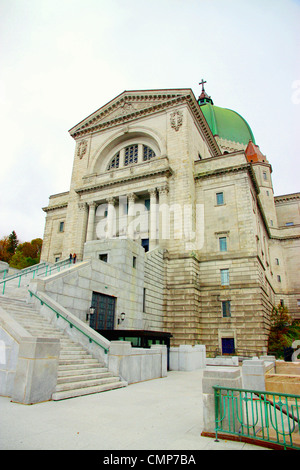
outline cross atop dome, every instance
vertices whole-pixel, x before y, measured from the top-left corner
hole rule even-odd
[[[198,103],[200,106],[204,104],[209,103],[213,105],[213,102],[210,96],[207,95],[204,88],[204,84],[207,83],[203,78],[199,84],[200,85],[202,85],[202,90],[200,95],[198,99]]]
[[[204,89],[204,84],[208,82],[206,81],[204,81],[203,78],[199,84],[200,85],[202,85],[202,92],[206,91]]]

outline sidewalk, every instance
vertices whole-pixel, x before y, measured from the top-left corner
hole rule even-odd
[[[51,401],[29,406],[13,403],[7,397],[0,397],[0,449],[7,450],[157,450],[263,450],[262,447],[236,442],[221,440],[217,442],[210,438],[200,437],[203,425],[202,414],[202,370],[190,372],[169,372],[168,377],[130,385],[124,388],[97,394],[55,402]]]

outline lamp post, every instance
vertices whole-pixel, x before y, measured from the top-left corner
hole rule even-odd
[[[118,325],[125,320],[125,314],[123,311],[120,315],[120,317],[118,319]]]
[[[95,311],[95,309],[92,305],[89,309],[89,311],[86,315],[86,321],[88,321],[90,316],[93,315],[94,315]]]

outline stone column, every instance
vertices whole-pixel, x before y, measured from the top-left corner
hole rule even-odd
[[[77,257],[78,261],[79,260],[83,258],[83,252],[84,244],[86,240],[87,227],[88,207],[86,203],[81,202],[79,203],[78,204],[79,211],[77,237],[76,243]]]
[[[135,201],[137,198],[137,197],[134,193],[130,193],[128,196],[128,219],[127,217],[128,222],[127,233],[128,237],[132,240],[134,239],[134,225],[135,211],[134,204],[135,206]]]
[[[169,207],[168,194],[169,190],[167,182],[165,185],[158,188],[159,196],[159,245],[162,247],[166,247],[170,238],[170,216]]]
[[[156,189],[151,189],[150,191],[149,189],[150,199],[150,206],[149,237],[149,248],[150,250],[155,248],[157,244],[157,237],[158,239],[157,228],[158,223],[157,219],[158,209],[157,201],[156,196],[157,198],[157,193]]]
[[[94,202],[90,202],[92,203],[88,203],[89,207],[88,222],[87,230],[87,234],[86,241],[92,241],[94,237],[94,233],[95,215],[96,203]]]
[[[116,235],[116,223],[115,204],[116,200],[112,197],[111,197],[107,199],[108,206],[107,219],[107,233],[106,238],[111,238]]]

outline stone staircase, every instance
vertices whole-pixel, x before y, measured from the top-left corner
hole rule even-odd
[[[95,359],[80,345],[72,341],[68,336],[58,329],[51,325],[47,319],[40,315],[33,305],[27,304],[25,300],[11,298],[6,296],[0,296],[0,306],[8,313],[31,335],[37,337],[44,337],[59,338],[61,346],[58,369],[58,375],[56,388],[52,396],[52,400],[58,400],[106,391],[126,386],[127,384],[111,373]]]

